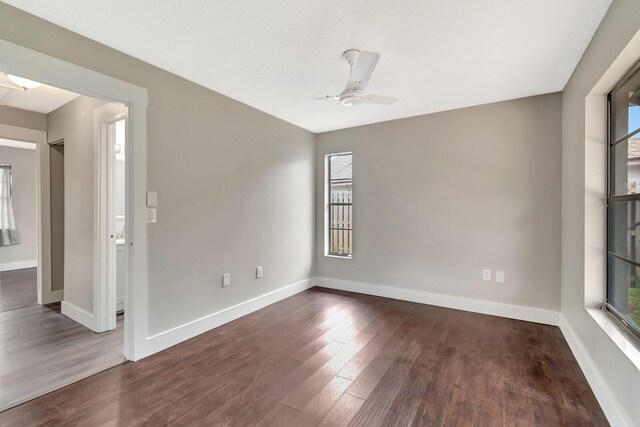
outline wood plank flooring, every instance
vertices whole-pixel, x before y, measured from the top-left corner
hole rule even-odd
[[[24,269],[0,272],[0,312],[11,310],[37,304],[37,268]]]
[[[1,426],[47,425],[92,426],[104,425],[251,426],[492,426],[605,426],[607,421],[558,328],[543,325],[369,296],[313,288],[135,363],[126,363],[1,413]]]
[[[116,329],[102,334],[97,334],[60,313],[60,303],[45,307],[37,304],[0,313],[0,408],[6,408],[51,391],[116,365],[124,362],[123,351],[123,316],[118,316]]]

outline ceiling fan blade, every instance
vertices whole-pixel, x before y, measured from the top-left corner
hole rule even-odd
[[[379,53],[363,51],[361,52],[357,61],[353,67],[351,73],[347,86],[347,89],[365,90],[380,57]]]
[[[378,95],[370,94],[369,94],[365,96],[365,103],[383,105],[390,105],[399,100],[396,98]]]
[[[333,96],[325,95],[327,96],[315,97],[310,97],[292,98],[292,99],[297,101],[312,100],[334,100],[338,99],[338,96]]]

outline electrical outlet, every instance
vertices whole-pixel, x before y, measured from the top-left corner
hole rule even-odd
[[[222,287],[226,287],[230,286],[231,277],[230,273],[224,273],[222,279]]]
[[[505,281],[505,272],[503,271],[496,271],[495,278],[496,282],[500,283],[504,283]]]
[[[256,278],[261,278],[263,274],[263,270],[262,266],[258,266],[257,268],[256,266]]]
[[[483,269],[482,272],[482,279],[485,281],[490,281],[491,279],[492,273],[490,269]]]

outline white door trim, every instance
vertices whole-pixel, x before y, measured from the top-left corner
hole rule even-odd
[[[94,300],[95,332],[103,332],[114,329],[116,325],[116,253],[114,196],[115,160],[114,142],[109,136],[109,127],[118,121],[123,119],[127,122],[126,108],[118,104],[110,103],[94,110],[94,158],[95,162],[94,203],[94,261]]]
[[[124,357],[135,361],[143,356],[146,342],[147,330],[148,297],[147,278],[147,241],[146,212],[147,154],[146,114],[147,106],[147,90],[143,88],[9,42],[5,40],[0,40],[0,70],[9,73],[93,97],[126,104],[129,109],[129,139],[128,143],[127,170],[131,178],[128,184],[128,204],[131,210],[129,225],[130,249],[129,256],[130,270],[129,285],[125,292],[125,315],[124,337]]]
[[[37,270],[37,303],[42,304],[48,304],[61,301],[63,297],[63,290],[51,291],[51,246],[50,223],[50,209],[49,200],[50,196],[49,175],[49,147],[47,143],[47,133],[44,131],[10,125],[0,124],[0,138],[31,143],[36,146],[36,169],[37,179],[36,196],[38,251],[36,264]],[[25,263],[14,266],[7,266],[3,269],[18,268],[27,268]]]

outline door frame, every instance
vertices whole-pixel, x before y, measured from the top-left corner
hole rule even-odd
[[[131,212],[129,223],[129,287],[125,291],[125,296],[124,357],[131,360],[137,360],[151,353],[147,344],[148,297],[146,188],[147,182],[147,147],[146,116],[148,101],[147,90],[143,88],[4,40],[0,39],[0,70],[88,96],[126,105],[129,109],[127,167],[130,178],[128,185],[128,204]]]
[[[103,332],[114,329],[116,324],[116,256],[115,221],[115,196],[114,192],[115,170],[115,153],[113,143],[109,137],[108,130],[111,125],[120,120],[125,120],[125,140],[128,139],[126,128],[128,121],[127,107],[111,103],[98,108],[94,112],[94,157],[95,163],[94,216],[96,220],[94,224],[94,306],[95,332]],[[126,193],[125,198],[125,230],[129,230],[129,204]],[[129,179],[126,166],[126,151],[125,154],[125,188]],[[125,283],[125,294],[129,283]],[[129,244],[128,238],[124,244]],[[127,145],[125,141],[125,151]]]
[[[63,300],[63,290],[51,291],[51,269],[50,220],[49,189],[49,146],[47,142],[47,133],[45,131],[9,125],[0,124],[0,138],[31,143],[36,146],[36,204],[37,220],[36,227],[38,239],[37,260],[37,304],[48,304]]]

